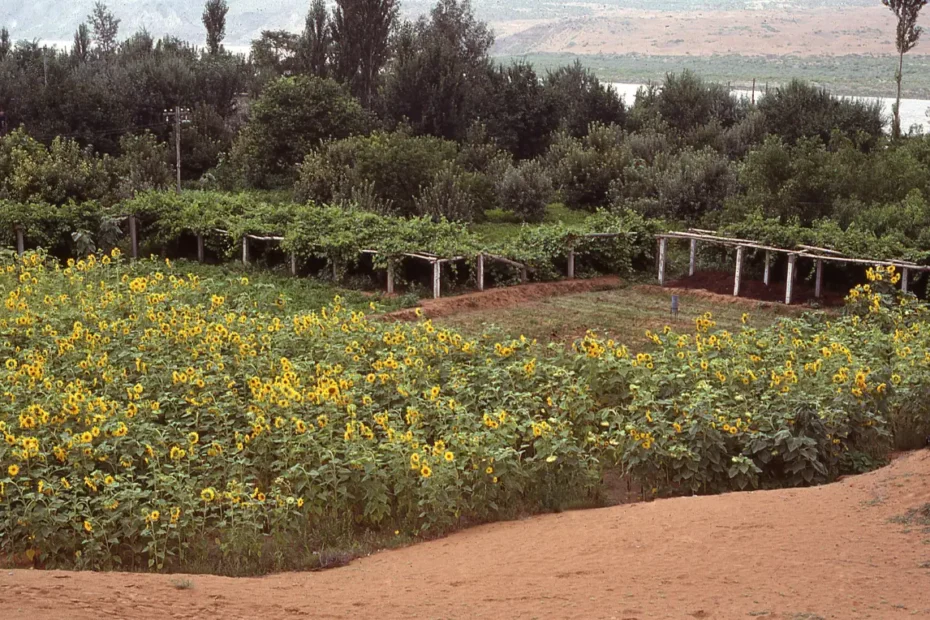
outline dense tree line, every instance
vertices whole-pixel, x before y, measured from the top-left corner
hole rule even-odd
[[[930,142],[922,136],[886,137],[881,107],[834,96],[799,80],[773,89],[754,104],[690,72],[668,75],[662,83],[646,85],[629,106],[579,63],[540,74],[526,63],[496,64],[489,55],[494,35],[473,14],[468,0],[439,0],[431,12],[414,22],[400,22],[396,0],[338,0],[331,11],[323,0],[311,2],[302,32],[266,31],[254,42],[247,58],[224,50],[226,0],[208,0],[204,9],[205,47],[199,48],[168,37],[156,41],[145,31],[120,40],[118,22],[101,3],[79,28],[68,52],[12,40],[5,30],[0,33],[0,102],[11,132],[0,144],[0,199],[62,204],[80,200],[119,201],[139,190],[169,186],[173,133],[163,111],[176,105],[193,108],[192,120],[181,132],[184,179],[193,186],[234,191],[271,188],[293,189],[295,200],[357,205],[370,211],[472,221],[497,208],[519,221],[540,220],[549,201],[560,200],[572,209],[636,209],[645,215],[718,226],[760,218],[809,227],[827,217],[842,227],[858,226],[877,235],[902,234],[913,244],[930,246],[917,229],[900,230],[896,223],[930,222]]]

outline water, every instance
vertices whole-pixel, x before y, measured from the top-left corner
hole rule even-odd
[[[930,132],[930,118],[928,118],[928,109],[930,109],[930,100],[912,99],[901,99],[901,115],[902,131],[907,132],[912,125],[918,125],[924,133]],[[642,84],[612,83],[611,85],[624,100],[627,105],[632,105],[635,100],[635,94]],[[860,97],[849,97],[869,102],[879,101],[883,107],[884,113],[888,120],[887,129],[890,133],[892,109],[894,98]],[[750,98],[753,93],[749,90],[733,89],[734,96]],[[762,91],[757,89],[755,93],[756,100],[762,95]]]

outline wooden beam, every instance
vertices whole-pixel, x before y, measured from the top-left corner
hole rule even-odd
[[[815,287],[815,297],[819,300],[822,296],[822,283],[823,261],[822,259],[817,259],[816,264]]]
[[[199,262],[203,263],[205,260],[205,245],[204,238],[202,234],[197,234],[197,257]]]
[[[25,251],[24,232],[22,227],[18,225],[15,226],[16,242],[17,254],[22,257]]]
[[[664,238],[659,238],[659,254],[658,277],[659,285],[664,287],[665,281],[666,257],[668,239]]]
[[[744,246],[737,247],[736,260],[736,264],[734,284],[734,291],[733,295],[738,297],[739,296],[744,255]]]
[[[770,283],[770,278],[771,256],[771,252],[766,250],[765,254],[764,275],[764,283],[767,287]]]
[[[694,276],[696,269],[696,260],[698,239],[691,239],[690,242],[689,265],[689,277]]]
[[[131,258],[138,259],[139,255],[138,240],[138,224],[135,215],[129,215],[129,225],[131,241]]]
[[[790,254],[788,258],[788,262],[786,286],[786,294],[785,301],[786,305],[790,305],[792,300],[792,296],[795,272],[797,256],[797,254]]]
[[[477,257],[477,264],[476,268],[477,274],[477,285],[479,291],[484,291],[485,285],[484,253],[479,253]]]
[[[570,248],[568,252],[568,257],[567,278],[571,280],[575,278],[575,253],[574,248]]]
[[[441,292],[441,263],[437,262],[433,262],[433,298],[436,299],[440,298]]]

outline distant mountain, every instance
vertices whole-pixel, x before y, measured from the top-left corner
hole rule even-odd
[[[674,12],[787,11],[802,9],[865,7],[879,5],[878,0],[604,0],[597,2],[561,2],[554,0],[472,0],[478,16],[492,25],[509,53],[520,52],[522,44],[504,41],[509,37],[544,24],[576,22],[622,11]],[[0,5],[0,26],[8,27],[14,39],[37,39],[59,45],[69,45],[75,30],[91,11],[95,0],[1,0]],[[121,21],[121,36],[125,37],[142,28],[157,37],[170,34],[194,43],[202,43],[204,34],[201,19],[203,2],[196,0],[110,0],[106,3]],[[243,49],[264,29],[301,30],[310,0],[229,0],[230,10],[228,17],[226,45]],[[430,0],[404,0],[401,5],[404,17],[411,18],[427,12],[434,2]],[[540,46],[537,36],[530,45]]]

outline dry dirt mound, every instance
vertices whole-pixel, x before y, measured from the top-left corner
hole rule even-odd
[[[669,499],[597,510],[565,513],[474,528],[450,537],[375,555],[327,572],[283,574],[248,580],[191,575],[192,589],[174,590],[169,576],[13,570],[0,573],[0,619],[16,620],[125,618],[129,619],[200,618],[249,619],[308,618],[615,618],[619,619],[686,618],[808,620],[834,618],[930,618],[930,513],[930,452],[923,451],[902,458],[883,470],[816,488]]]
[[[537,283],[489,289],[482,292],[475,292],[453,297],[427,300],[422,301],[420,307],[424,316],[431,318],[445,317],[466,312],[488,309],[508,308],[532,301],[550,297],[613,289],[623,286],[623,281],[615,276],[604,276],[598,278]],[[416,320],[415,309],[406,309],[385,315],[386,317],[402,320]]]

